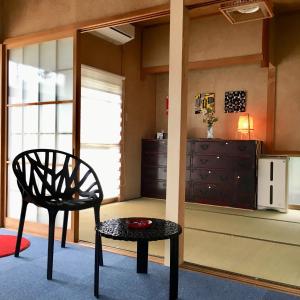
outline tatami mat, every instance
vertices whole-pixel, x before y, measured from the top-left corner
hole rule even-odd
[[[236,237],[219,234],[213,234],[201,231],[185,229],[185,245],[184,260],[192,263],[250,276],[257,278],[265,279],[291,285],[300,286],[300,271],[299,267],[300,261],[300,248],[292,246],[285,245],[262,241]]]
[[[185,248],[184,257],[185,261],[241,274],[293,285],[300,286],[300,271],[299,267],[300,257],[300,211],[291,210],[286,214],[270,211],[252,211],[193,204],[188,203],[185,207]],[[161,200],[142,198],[124,202],[105,205],[101,206],[101,219],[104,220],[112,218],[138,216],[147,217],[165,218],[165,203]],[[94,223],[93,210],[80,212],[80,239],[92,242],[94,241]],[[135,251],[137,247],[135,243],[103,239],[103,244],[110,246],[128,250]],[[149,243],[149,255],[164,256],[164,241]]]

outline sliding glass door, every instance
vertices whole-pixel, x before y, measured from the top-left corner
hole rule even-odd
[[[73,38],[69,37],[30,45],[18,48],[8,49],[8,99],[7,103],[8,129],[7,140],[8,144],[7,165],[7,219],[19,219],[21,204],[21,198],[11,166],[11,162],[17,154],[27,149],[42,148],[53,148],[72,153],[72,122],[73,100]],[[29,205],[26,220],[39,223],[49,223],[47,214],[43,209]],[[58,216],[58,223],[61,223],[62,216]]]

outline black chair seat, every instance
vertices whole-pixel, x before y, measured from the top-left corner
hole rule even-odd
[[[95,199],[87,198],[82,198],[78,199],[67,199],[59,200],[55,199],[51,200],[45,200],[44,203],[36,202],[31,202],[38,206],[46,208],[53,207],[57,208],[60,210],[67,211],[65,210],[72,211],[81,210],[94,207],[96,203],[95,204]]]
[[[100,223],[100,206],[103,199],[103,192],[98,178],[92,167],[78,157],[62,151],[47,149],[35,149],[33,150],[25,151],[16,156],[12,163],[13,171],[17,178],[17,183],[22,195],[22,206],[15,255],[17,258],[19,256],[21,240],[22,236],[27,206],[30,203],[47,209],[49,214],[48,258],[47,273],[47,279],[52,279],[55,221],[58,211],[64,211],[64,215],[61,247],[65,248],[69,211],[75,211],[94,207],[95,220],[95,224]],[[99,252],[100,265],[103,265],[102,250],[102,245]]]

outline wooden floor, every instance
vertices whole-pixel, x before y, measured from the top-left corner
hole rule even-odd
[[[291,210],[286,214],[270,211],[254,211],[225,208],[194,204],[188,203],[185,208],[184,249],[184,258],[186,262],[223,270],[253,277],[300,287],[300,211]],[[161,200],[142,198],[124,202],[105,205],[101,207],[101,219],[106,220],[111,218],[137,216],[164,218],[165,212],[165,203]],[[94,219],[92,211],[85,210],[80,213],[80,239],[85,241],[94,242]],[[134,251],[136,247],[136,243],[109,240],[103,239],[103,245]],[[151,242],[148,252],[152,255],[163,257],[164,253],[164,242]]]

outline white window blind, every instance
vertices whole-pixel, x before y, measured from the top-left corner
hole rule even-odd
[[[82,84],[81,91],[81,157],[89,163],[95,170],[100,180],[103,190],[105,198],[118,197],[120,192],[120,181],[121,155],[120,146],[122,127],[122,85],[124,78],[120,76],[100,70],[85,66],[82,66],[82,76],[81,80]]]

